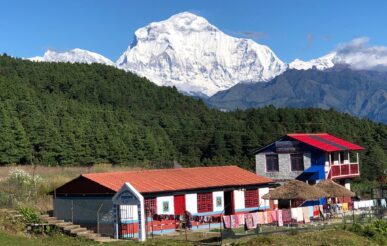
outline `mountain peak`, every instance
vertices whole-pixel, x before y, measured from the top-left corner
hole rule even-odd
[[[302,70],[306,70],[310,69],[315,68],[319,70],[324,70],[333,67],[335,64],[336,56],[336,52],[332,52],[319,58],[313,59],[308,61],[304,61],[299,59],[296,59],[290,63],[289,64],[289,68],[291,69]]]
[[[202,93],[209,96],[220,90],[225,90],[242,81],[266,81],[285,71],[287,66],[279,59],[269,47],[258,44],[253,41],[229,36],[211,24],[204,18],[188,12],[182,12],[160,22],[153,22],[146,26],[137,30],[133,42],[118,60],[116,64],[120,68],[131,71],[145,77],[159,85],[170,86],[176,86],[179,90],[189,94]]]
[[[28,60],[42,62],[59,62],[80,63],[88,63],[86,64],[96,63],[107,64],[105,65],[116,66],[113,62],[107,58],[97,53],[86,50],[76,48],[68,51],[59,52],[52,49],[48,49],[43,56],[39,56],[28,58]]]

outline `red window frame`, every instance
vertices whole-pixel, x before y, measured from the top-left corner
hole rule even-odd
[[[245,201],[245,208],[259,207],[259,194],[258,189],[246,189],[244,193]]]
[[[148,215],[152,215],[157,214],[157,203],[156,198],[146,198],[145,197],[144,202],[146,213]]]
[[[209,193],[198,193],[197,196],[197,209],[199,213],[210,212],[214,211],[213,210],[213,196],[212,192],[207,192]]]

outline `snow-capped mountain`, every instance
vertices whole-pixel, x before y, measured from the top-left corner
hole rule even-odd
[[[130,71],[147,78],[158,85],[175,86],[180,90],[189,94],[204,94],[209,96],[221,90],[227,89],[240,82],[258,81],[267,81],[287,70],[287,65],[280,60],[269,47],[257,43],[249,39],[231,37],[209,23],[206,19],[188,12],[184,12],[173,16],[166,20],[152,23],[136,31],[133,42],[116,62],[117,67]]]
[[[334,66],[337,59],[336,52],[332,52],[328,54],[319,58],[314,59],[307,61],[303,61],[299,59],[295,59],[293,62],[289,63],[289,68],[291,69],[302,70],[306,70],[310,69],[315,68],[319,70],[324,70],[330,68]]]
[[[59,62],[80,63],[88,63],[86,64],[96,63],[107,64],[105,65],[115,66],[115,63],[103,56],[94,52],[89,51],[77,48],[68,51],[62,52],[58,52],[51,50],[47,50],[42,57],[40,56],[39,56],[28,58],[28,60],[40,62]]]

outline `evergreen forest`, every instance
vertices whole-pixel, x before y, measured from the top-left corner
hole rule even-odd
[[[227,112],[209,108],[200,100],[180,94],[175,88],[158,87],[146,79],[118,69],[100,64],[38,63],[9,57],[5,54],[0,56],[0,165],[10,164],[71,165],[92,165],[96,163],[112,163],[118,165],[140,165],[153,162],[156,167],[168,167],[174,160],[185,166],[222,165],[234,164],[254,171],[254,157],[252,151],[274,141],[287,133],[304,132],[327,132],[367,148],[361,154],[361,171],[362,179],[373,180],[379,177],[387,167],[387,125],[358,118],[332,110],[276,108],[272,105],[257,109],[239,110]]]

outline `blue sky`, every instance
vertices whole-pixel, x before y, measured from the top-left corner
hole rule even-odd
[[[342,0],[338,1],[328,0],[298,0],[288,1],[284,0],[258,1],[240,0],[236,1],[218,0],[144,0],[137,1],[124,0],[69,0],[63,1],[33,0],[1,0],[0,5],[1,12],[0,19],[0,52],[19,57],[28,57],[41,55],[49,48],[62,51],[74,48],[80,48],[90,50],[101,54],[115,61],[131,42],[135,30],[153,21],[159,21],[165,19],[174,14],[184,11],[189,11],[202,16],[226,33],[235,36],[251,36],[258,42],[270,46],[282,61],[289,62],[296,58],[307,59],[319,57],[334,49],[340,43],[348,42],[357,37],[367,37],[371,39],[369,45],[387,45],[387,1]]]

